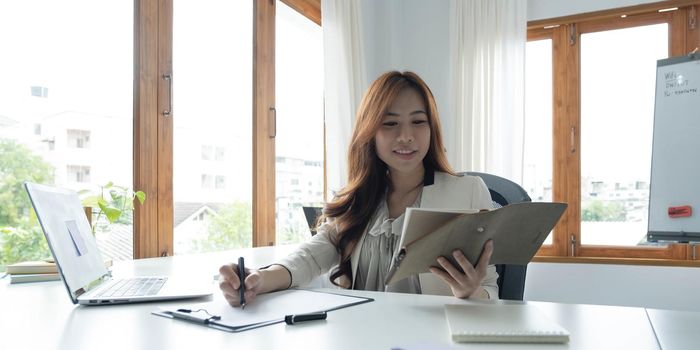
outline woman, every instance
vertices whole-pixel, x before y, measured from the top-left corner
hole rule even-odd
[[[457,250],[453,254],[460,266],[455,266],[442,256],[438,258],[430,274],[420,274],[385,287],[384,280],[389,269],[390,260],[398,245],[406,207],[491,209],[491,199],[487,188],[479,177],[455,176],[446,159],[436,105],[432,93],[422,79],[413,73],[393,71],[383,74],[369,87],[359,107],[348,155],[349,172],[347,184],[324,209],[323,222],[315,236],[282,261],[259,270],[251,270],[245,280],[245,301],[250,302],[259,294],[308,284],[313,278],[330,271],[330,280],[339,287],[367,290],[419,293],[440,284],[449,286],[452,294],[459,298],[484,298],[497,299],[498,292],[496,267],[487,264],[493,251],[493,243],[488,241],[476,266],[471,265],[461,251]],[[220,267],[220,287],[227,301],[233,306],[239,306],[239,280],[236,263]],[[438,277],[443,283],[435,283]]]

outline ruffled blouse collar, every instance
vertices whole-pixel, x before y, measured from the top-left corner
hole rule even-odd
[[[381,203],[376,212],[375,216],[367,233],[372,236],[377,236],[384,235],[387,237],[394,235],[400,236],[402,232],[403,223],[405,215],[405,212],[396,218],[389,218],[389,211],[386,199],[386,193],[380,202]],[[422,188],[417,197],[415,202],[408,207],[419,207],[422,195]]]

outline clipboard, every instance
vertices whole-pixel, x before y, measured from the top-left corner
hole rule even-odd
[[[460,249],[473,265],[477,262],[485,242],[492,238],[494,245],[494,251],[489,264],[509,264],[524,265],[528,264],[563,214],[567,207],[566,203],[525,202],[508,205],[497,209],[468,213],[460,213],[448,210],[413,208],[407,208],[399,249],[392,259],[390,270],[385,281],[387,285],[416,274],[429,272],[431,266],[439,267],[436,260],[440,256],[447,258],[454,266],[459,266],[452,255],[453,250]]]
[[[375,299],[319,291],[294,289],[258,295],[253,303],[247,304],[245,309],[231,307],[223,298],[218,299],[210,302],[195,304],[183,307],[162,308],[151,313],[154,315],[180,320],[228,332],[236,333],[279,323],[285,322],[285,316],[323,312],[328,312],[373,301]]]

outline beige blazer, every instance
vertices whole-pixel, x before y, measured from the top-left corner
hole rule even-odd
[[[488,209],[492,207],[491,197],[486,186],[481,178],[473,176],[462,176],[458,177],[435,171],[433,179],[427,178],[421,196],[420,207],[446,209],[454,208],[465,209]],[[288,256],[277,263],[285,267],[290,271],[292,278],[291,287],[303,286],[309,283],[316,277],[325,273],[338,264],[339,260],[339,255],[331,239],[337,232],[334,223],[330,221],[325,223],[318,229],[317,234]],[[428,273],[419,275],[422,294],[452,295],[448,285],[433,274]],[[492,299],[498,299],[497,274],[494,265],[488,267],[486,279],[481,283]],[[366,229],[351,256],[351,263],[353,282],[355,279],[360,253],[367,231]]]

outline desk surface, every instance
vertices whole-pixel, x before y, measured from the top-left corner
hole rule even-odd
[[[290,326],[279,324],[239,333],[228,333],[180,321],[154,316],[149,313],[160,306],[188,305],[198,301],[207,301],[211,298],[170,302],[90,307],[72,305],[61,281],[10,285],[3,279],[0,283],[0,349],[191,349],[247,348],[264,349],[330,349],[444,349],[453,348],[491,349],[522,348],[541,349],[543,345],[465,344],[451,343],[442,306],[447,303],[467,302],[452,297],[352,291],[346,293],[373,297],[374,302],[330,312],[327,320]],[[563,345],[546,345],[547,349],[659,349],[654,332],[666,334],[664,348],[687,348],[683,345],[700,344],[700,338],[693,328],[691,333],[673,326],[686,322],[696,328],[700,320],[700,313],[657,310],[648,310],[650,317],[660,324],[652,329],[645,309],[641,308],[535,302],[530,302],[571,332],[570,343]],[[205,276],[210,282],[222,263],[230,262],[239,255],[243,255],[251,266],[265,265],[287,254],[293,248],[282,246],[189,256],[182,256],[115,263],[113,274],[117,276],[133,274],[146,275],[175,275],[195,278]],[[211,281],[215,299],[222,300],[216,284]]]

